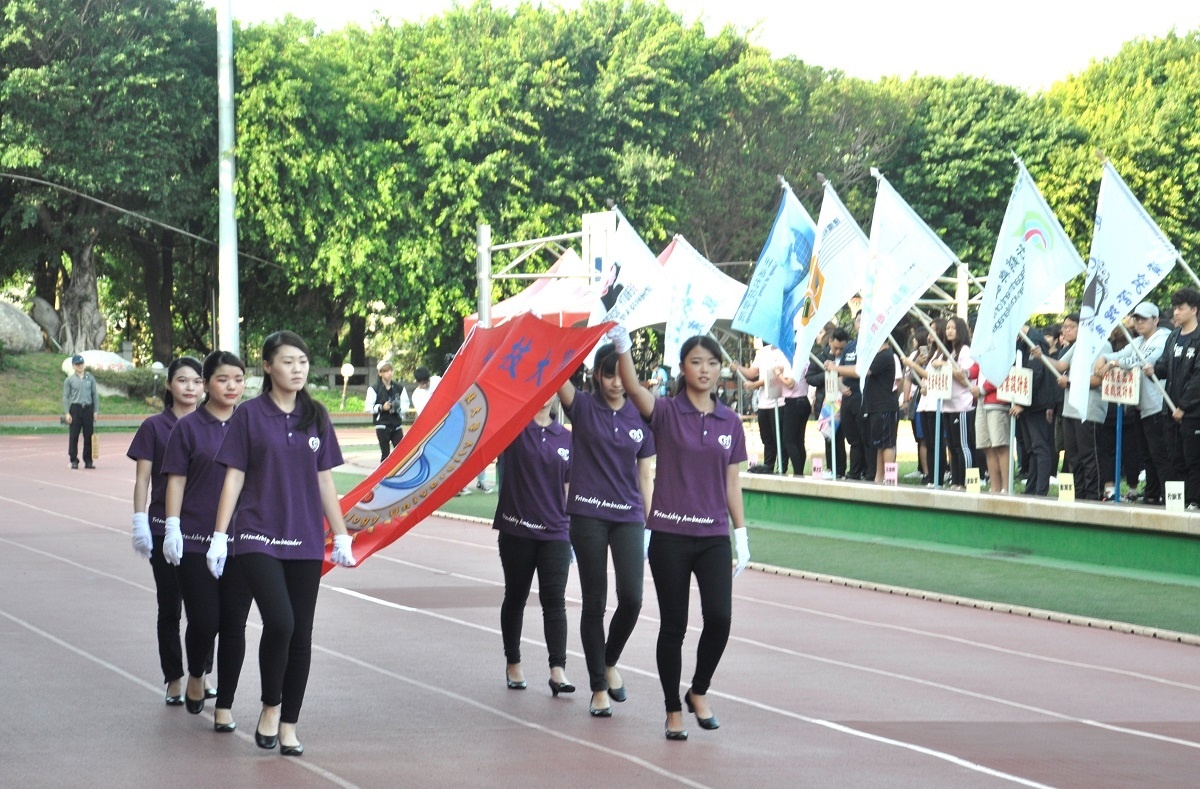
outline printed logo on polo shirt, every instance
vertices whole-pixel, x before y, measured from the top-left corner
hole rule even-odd
[[[729,433],[718,437],[718,442],[722,447],[726,449],[730,449],[732,444],[732,437]]]
[[[321,442],[319,437],[314,436],[309,438],[308,444],[311,450],[315,453],[320,450]]]
[[[642,429],[638,428],[636,429],[632,429],[629,431],[629,435],[632,440],[636,442],[642,442],[644,438],[644,434]]]
[[[570,450],[564,447],[557,450],[558,455],[565,461],[569,462],[570,458]]]

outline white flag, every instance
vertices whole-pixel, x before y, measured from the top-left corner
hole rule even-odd
[[[616,228],[609,242],[603,265],[597,300],[589,326],[604,321],[614,321],[631,331],[665,321],[665,288],[661,265],[642,239],[619,210],[613,209],[616,216]]]
[[[864,379],[871,362],[891,331],[903,316],[949,266],[957,261],[957,257],[890,185],[882,175],[878,175],[878,192],[873,217],[869,244],[870,254],[867,283],[863,290],[862,321],[857,345],[858,351],[856,368],[860,377]]]
[[[1017,337],[1022,326],[1048,294],[1084,271],[1085,266],[1076,249],[1040,193],[1023,163],[1018,162],[1019,169],[996,244],[971,344],[972,357],[979,364],[984,377],[992,381],[1004,381],[1014,362]]]
[[[825,181],[824,196],[817,225],[815,242],[807,285],[807,290],[795,319],[797,359],[807,358],[820,330],[865,284],[869,255],[869,240],[841,201],[830,182]]]
[[[1130,190],[1110,162],[1106,162],[1103,169],[1085,286],[1080,312],[1080,326],[1070,371],[1069,403],[1080,413],[1086,413],[1091,371],[1097,352],[1117,324],[1169,273],[1179,254]]]
[[[666,324],[663,359],[676,375],[679,371],[679,352],[683,342],[691,336],[708,333],[719,318],[731,319],[736,312],[747,287],[725,274],[692,247],[682,235],[677,234],[665,253],[666,258],[662,265],[665,280],[670,284],[671,296]]]

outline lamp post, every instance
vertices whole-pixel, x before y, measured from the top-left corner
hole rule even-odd
[[[341,366],[340,371],[343,378],[343,385],[340,410],[344,411],[345,409],[347,385],[349,377],[353,375],[355,371],[353,364],[346,362]]]

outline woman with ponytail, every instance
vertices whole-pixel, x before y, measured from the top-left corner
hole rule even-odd
[[[160,664],[166,686],[165,703],[170,706],[183,706],[183,651],[180,643],[181,595],[176,571],[164,554],[164,539],[168,536],[165,515],[166,478],[162,466],[168,438],[177,421],[195,410],[200,397],[202,368],[200,361],[188,355],[173,360],[168,367],[163,411],[142,421],[126,455],[136,462],[132,540],[134,551],[143,558],[149,559],[155,582],[157,601],[157,633]],[[212,668],[210,657],[203,673]],[[216,693],[210,689],[204,689],[205,696]]]
[[[215,461],[226,468],[207,560],[210,572],[220,578],[228,555],[229,529],[236,515],[236,542],[233,550],[263,621],[259,658],[263,705],[254,736],[258,747],[271,750],[278,744],[283,755],[298,756],[304,751],[295,733],[310,670],[313,619],[325,550],[325,521],[333,532],[332,562],[345,567],[354,565],[350,538],[344,523],[331,470],[344,462],[327,411],[308,394],[309,350],[303,339],[291,331],[277,331],[266,338],[262,349],[263,393],[240,406],[233,414]]]
[[[169,561],[178,565],[179,582],[188,622],[185,641],[189,677],[183,698],[189,713],[200,714],[205,702],[202,681],[205,664],[220,631],[217,659],[219,678],[213,729],[227,734],[236,728],[231,711],[245,651],[245,626],[252,599],[236,560],[230,556],[219,581],[208,572],[205,557],[212,535],[225,472],[214,460],[233,414],[241,400],[245,384],[245,365],[235,354],[217,350],[207,356],[202,367],[206,398],[200,408],[179,420],[169,438],[162,469],[167,476],[166,511],[169,532],[179,535],[177,544],[165,546]]]
[[[692,679],[684,700],[702,729],[712,730],[720,725],[707,700],[707,692],[729,637],[732,602],[732,576],[744,569],[750,558],[740,483],[740,464],[747,459],[744,431],[739,416],[714,396],[721,373],[721,348],[711,337],[695,335],[683,343],[680,356],[682,385],[675,397],[657,398],[640,386],[631,355],[629,332],[618,326],[608,333],[619,355],[618,370],[629,397],[654,434],[658,455],[647,527],[652,531],[647,555],[657,594],[660,622],[656,654],[666,713],[665,735],[667,740],[686,740],[679,689],[682,667],[682,645],[687,629],[691,579],[694,574],[700,597],[703,624]],[[731,526],[737,553],[737,569],[732,569]]]

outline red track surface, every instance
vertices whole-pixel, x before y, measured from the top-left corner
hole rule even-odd
[[[122,456],[129,436],[107,434],[96,471],[68,471],[63,436],[0,437],[0,786],[555,786],[1037,786],[1195,786],[1200,774],[1200,652],[1195,647],[747,571],[735,584],[733,634],[710,695],[722,728],[704,732],[689,717],[690,741],[666,742],[654,656],[656,608],[649,572],[642,618],[622,661],[630,699],[608,720],[587,717],[586,674],[578,646],[578,586],[573,573],[569,588],[569,674],[581,690],[572,696],[550,698],[536,597],[527,608],[525,663],[529,691],[506,690],[498,625],[502,577],[492,532],[485,526],[432,518],[354,571],[338,569],[326,576],[317,613],[314,662],[299,732],[307,753],[295,760],[255,748],[251,736],[258,710],[257,613],[251,612],[247,658],[234,711],[241,728],[232,736],[212,732],[211,703],[201,717],[163,706],[155,643],[153,585],[149,567],[132,554],[127,537],[134,465]],[[689,675],[694,632],[685,645],[685,676]]]

